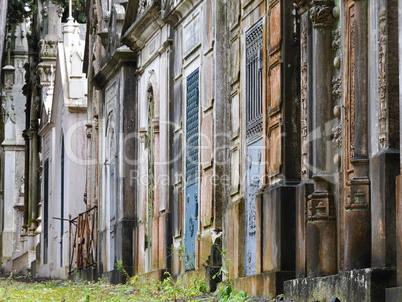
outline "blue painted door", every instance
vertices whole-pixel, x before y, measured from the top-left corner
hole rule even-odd
[[[262,75],[262,21],[258,21],[246,34],[246,109],[246,140],[247,144],[246,181],[246,221],[245,250],[245,275],[250,276],[256,274],[256,234],[257,230],[256,219],[256,200],[257,194],[262,185],[261,181],[263,168],[262,165],[263,141],[262,137],[263,125],[263,110]]]
[[[247,176],[246,189],[246,241],[245,264],[245,275],[248,276],[256,274],[256,201],[257,195],[262,183],[262,150],[263,142],[262,138],[260,138],[247,145],[247,171],[246,178]]]
[[[198,184],[199,140],[199,72],[197,70],[187,77],[186,116],[186,183],[185,206],[185,239],[184,243],[185,249],[185,266],[186,270],[191,270],[195,268],[196,238],[198,230]]]

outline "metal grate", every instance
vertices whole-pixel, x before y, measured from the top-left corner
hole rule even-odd
[[[187,183],[193,182],[197,178],[198,166],[198,144],[199,136],[198,132],[199,118],[199,71],[197,70],[187,77],[187,106],[186,115],[187,113],[186,122],[187,127],[186,132],[186,179]]]
[[[249,30],[246,33],[246,137],[249,138],[253,137],[261,133],[263,121],[262,116],[262,75],[262,21],[260,21]]]

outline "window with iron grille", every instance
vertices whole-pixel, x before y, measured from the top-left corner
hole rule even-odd
[[[198,114],[199,106],[199,71],[197,70],[187,77],[187,95],[186,118],[186,153],[187,151],[186,160],[186,178],[188,184],[195,181],[197,177],[198,173],[198,129],[199,118]]]
[[[246,32],[246,137],[251,138],[262,133],[263,116],[262,105],[262,28],[262,20]]]

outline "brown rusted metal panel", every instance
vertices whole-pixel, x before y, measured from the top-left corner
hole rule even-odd
[[[75,269],[81,270],[90,267],[94,266],[98,263],[96,263],[97,225],[97,206],[94,207],[85,212],[81,213],[75,218],[70,221],[70,232],[74,232],[74,236],[70,237],[71,253],[70,258],[69,273],[73,273]]]
[[[281,4],[279,0],[275,1],[271,1],[270,5],[269,14],[269,28],[270,26],[269,33],[269,46],[270,52],[274,51],[280,47],[281,37]]]

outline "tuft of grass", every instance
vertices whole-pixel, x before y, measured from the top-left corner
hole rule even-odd
[[[161,281],[140,276],[130,278],[127,284],[112,285],[102,280],[97,282],[56,280],[49,280],[37,282],[33,279],[27,280],[15,278],[0,278],[0,301],[7,301],[42,302],[46,301],[65,302],[89,302],[102,301],[109,302],[142,301],[201,301],[205,302],[222,301],[246,301],[246,294],[243,292],[235,292],[232,287],[230,282],[224,282],[214,295],[206,293],[206,286],[204,278],[195,274],[192,278],[184,283],[182,280],[175,281],[169,273],[165,273],[164,279]]]

